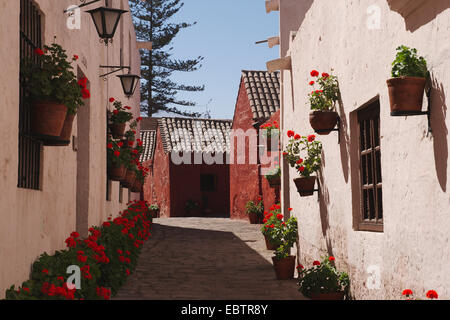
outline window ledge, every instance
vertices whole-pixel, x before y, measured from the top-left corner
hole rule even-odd
[[[389,5],[390,9],[397,12],[403,16],[403,17],[407,17],[426,3],[430,1],[426,0],[387,0]]]

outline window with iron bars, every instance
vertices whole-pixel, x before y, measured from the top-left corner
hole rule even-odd
[[[25,79],[20,75],[19,124],[18,162],[18,188],[39,190],[41,186],[41,161],[42,143],[30,134],[30,101],[27,93],[25,89]],[[35,3],[30,0],[20,0],[20,57],[21,61],[25,58],[34,56],[33,51],[37,48],[41,48],[42,43],[41,14]]]

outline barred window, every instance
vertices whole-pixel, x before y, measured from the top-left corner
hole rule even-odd
[[[18,171],[18,188],[40,190],[40,176],[42,143],[30,134],[30,101],[27,93],[25,89],[25,80],[21,75],[20,80],[19,120]],[[20,57],[21,61],[25,58],[34,56],[33,51],[37,48],[41,48],[42,42],[41,31],[41,15],[36,5],[30,0],[20,0]]]
[[[360,174],[361,190],[361,214],[359,226],[359,230],[372,231],[383,231],[383,216],[382,193],[381,155],[380,138],[380,104],[378,99],[366,107],[358,111],[359,141]]]

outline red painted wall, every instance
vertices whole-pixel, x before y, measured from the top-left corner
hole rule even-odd
[[[248,219],[245,209],[246,203],[251,200],[255,201],[260,194],[263,197],[266,210],[274,203],[277,197],[279,200],[279,190],[272,189],[265,178],[260,173],[259,165],[255,164],[249,164],[249,144],[247,139],[246,144],[246,164],[230,163],[230,208],[231,212],[230,217],[233,219]],[[232,130],[236,130],[241,129],[245,131],[253,128],[254,121],[244,82],[241,80],[235,111]],[[279,121],[281,112],[277,111],[267,122]],[[236,159],[238,150],[236,147],[233,151]],[[262,142],[257,143],[262,145]]]
[[[163,217],[169,217],[171,208],[170,189],[170,182],[169,159],[168,155],[164,153],[160,132],[158,128],[156,139],[156,147],[153,162],[149,161],[143,164],[150,167],[150,173],[146,179],[144,186],[144,199],[152,204],[155,203],[159,205],[160,209],[160,215]]]
[[[244,164],[230,163],[230,217],[233,219],[248,219],[248,218],[245,212],[245,205],[250,200],[256,201],[256,199],[261,193],[258,181],[259,177],[258,164],[249,164],[249,145],[247,140],[246,142],[246,163]],[[235,130],[241,129],[245,131],[249,129],[253,128],[253,116],[246,91],[244,82],[241,79],[241,82],[235,109],[232,129]],[[234,158],[236,161],[238,149],[236,147],[230,152],[234,152]],[[235,144],[237,143],[237,139],[235,139]]]

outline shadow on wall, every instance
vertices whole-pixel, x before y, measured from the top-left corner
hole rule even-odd
[[[339,107],[340,125],[341,127],[339,132],[340,136],[340,143],[341,163],[343,171],[345,182],[348,183],[349,173],[349,148],[350,140],[348,132],[348,124],[347,117],[345,113],[344,106],[341,98],[339,98],[338,103]]]
[[[318,178],[320,185],[319,207],[322,231],[323,236],[326,237],[327,231],[329,228],[329,216],[328,207],[330,202],[328,189],[325,184],[323,175],[320,172]],[[323,155],[321,159],[324,159]]]
[[[450,7],[450,2],[447,0],[413,0],[407,1],[391,0],[387,0],[388,3],[392,11],[394,11],[398,13],[404,18],[406,30],[413,32],[431,21],[436,18],[436,16]]]
[[[432,78],[433,88],[431,98],[431,125],[433,132],[433,142],[436,172],[438,180],[442,190],[446,193],[447,177],[448,149],[448,129],[446,125],[446,116],[447,110],[445,94],[442,83],[438,83],[436,79]]]

